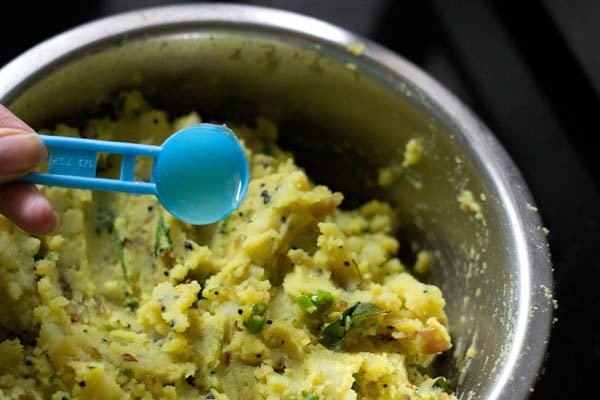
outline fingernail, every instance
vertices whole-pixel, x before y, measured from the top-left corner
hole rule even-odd
[[[25,132],[24,136],[28,138],[23,140],[28,140],[32,143],[32,147],[37,147],[37,151],[38,157],[36,166],[39,165],[47,160],[49,155],[47,148],[40,137],[37,133],[29,132]]]
[[[4,173],[17,172],[33,168],[45,161],[48,157],[48,151],[38,134],[31,132],[22,131],[11,129],[0,129],[0,164]]]

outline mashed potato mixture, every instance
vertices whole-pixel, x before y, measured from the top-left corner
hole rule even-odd
[[[58,188],[42,188],[62,218],[58,234],[39,238],[29,236],[0,216],[0,398],[15,399],[345,399],[451,399],[445,378],[433,375],[430,368],[435,356],[451,348],[442,293],[437,287],[419,282],[397,257],[397,218],[388,204],[373,200],[354,210],[341,210],[342,194],[313,183],[295,162],[292,155],[276,146],[277,130],[273,124],[260,118],[251,127],[230,125],[247,149],[252,177],[247,196],[238,210],[218,224],[198,227],[185,224],[169,215],[154,197]],[[78,128],[59,124],[52,133],[59,135],[159,144],[176,130],[201,120],[195,112],[173,120],[163,111],[154,109],[135,91],[121,95],[113,116],[91,120]],[[97,164],[100,175],[112,177],[119,173],[119,156],[102,154]],[[152,161],[141,158],[136,165],[137,179],[149,179]]]

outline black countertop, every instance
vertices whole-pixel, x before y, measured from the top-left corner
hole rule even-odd
[[[282,8],[317,17],[374,40],[414,62],[437,79],[470,106],[497,136],[515,161],[528,183],[549,233],[550,248],[554,264],[555,295],[559,305],[544,371],[531,399],[567,399],[597,393],[595,381],[600,362],[600,330],[594,327],[600,323],[600,266],[595,256],[600,244],[600,159],[593,141],[598,134],[597,118],[600,113],[600,2],[593,0],[568,1],[554,0],[533,0],[525,2],[511,2],[487,0],[430,1],[370,0],[319,0],[257,1],[237,2]],[[51,2],[14,2],[2,13],[0,66],[41,40],[88,20],[122,11],[177,2],[156,0],[111,0],[91,2],[56,0]],[[32,21],[33,8],[37,15],[54,15],[50,18]]]

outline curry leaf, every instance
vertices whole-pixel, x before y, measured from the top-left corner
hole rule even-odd
[[[366,303],[358,302],[342,312],[339,318],[323,328],[319,336],[319,343],[330,350],[339,351],[342,349],[347,332],[353,326],[359,325],[367,318],[384,312],[371,303]]]

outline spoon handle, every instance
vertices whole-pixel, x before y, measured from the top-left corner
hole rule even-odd
[[[156,158],[161,150],[161,146],[146,145],[142,144],[56,136],[40,135],[41,139],[49,150],[48,172],[40,173],[29,173],[18,181],[53,186],[134,193],[139,194],[157,194],[155,182],[134,181],[134,172],[137,156]],[[121,168],[120,179],[101,178],[97,177],[97,163],[98,153],[121,154]]]

